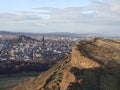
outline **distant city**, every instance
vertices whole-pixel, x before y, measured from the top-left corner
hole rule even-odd
[[[98,34],[84,34],[66,33],[46,33],[42,34],[32,33],[18,33],[12,32],[0,31],[0,60],[21,60],[28,61],[30,60],[44,62],[54,61],[58,61],[64,58],[71,53],[71,48],[77,40],[82,39],[84,39],[89,40],[92,36],[96,36],[108,38],[118,38],[119,40],[119,37],[115,37],[111,36],[108,37],[104,35]]]
[[[74,39],[70,40],[72,39],[66,39],[62,38],[61,40],[61,38],[57,39],[59,38],[52,40],[54,39],[46,39],[45,35],[44,37],[43,35],[40,40],[36,39],[32,39],[32,38],[28,36],[23,35],[12,39],[5,39],[0,41],[0,60],[26,60],[24,61],[33,60],[43,62],[51,61],[60,60],[62,59],[70,53],[72,45],[74,44]]]

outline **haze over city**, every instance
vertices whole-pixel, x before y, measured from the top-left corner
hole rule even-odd
[[[25,32],[45,33],[52,32],[61,32],[88,33],[120,33],[120,8],[120,1],[118,0],[1,0],[0,3],[0,31],[6,31]]]

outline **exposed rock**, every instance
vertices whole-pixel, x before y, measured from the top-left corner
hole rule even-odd
[[[97,62],[89,58],[84,56],[86,53],[82,50],[83,48],[82,49],[82,44],[81,43],[78,45],[73,46],[72,51],[72,55],[71,53],[72,57],[71,60],[71,64],[73,67],[82,68],[95,68],[100,67],[100,64]]]

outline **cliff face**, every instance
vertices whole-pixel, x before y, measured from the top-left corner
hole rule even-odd
[[[71,56],[71,64],[73,67],[82,68],[95,68],[100,67],[100,64],[97,62],[87,57],[84,56],[88,54],[86,53],[85,53],[82,47],[83,46],[80,42],[78,45],[73,46]]]
[[[13,90],[120,90],[120,84],[119,86],[120,80],[120,45],[119,41],[106,39],[97,39],[97,38],[90,42],[82,41],[81,41],[74,46],[73,46],[71,54],[63,60],[61,61],[50,69],[34,79],[19,85],[14,88]]]

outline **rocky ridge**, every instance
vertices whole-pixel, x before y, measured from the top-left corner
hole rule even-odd
[[[64,59],[59,62],[47,71],[43,73],[39,76],[30,80],[30,81],[23,83],[20,84],[14,88],[12,89],[15,90],[120,90],[120,84],[119,86],[120,80],[120,41],[118,40],[114,40],[98,38],[94,38],[94,40],[88,41],[81,41],[77,42],[77,44],[73,46],[71,54]]]

